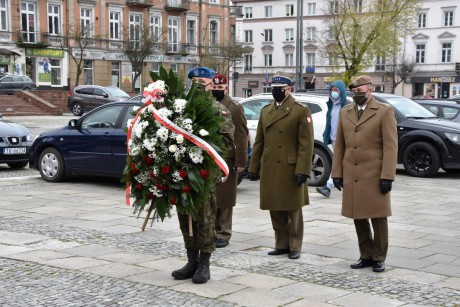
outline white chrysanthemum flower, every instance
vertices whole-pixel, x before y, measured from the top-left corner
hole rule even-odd
[[[175,112],[181,114],[182,114],[185,108],[186,103],[187,105],[187,100],[181,99],[176,99],[174,102],[173,107]]]
[[[144,148],[148,150],[149,151],[153,152],[155,151],[156,139],[154,138],[150,138],[152,139],[144,139],[142,144]]]
[[[169,130],[167,128],[163,127],[162,127],[157,130],[156,134],[160,140],[164,142],[165,141],[168,139]]]
[[[160,190],[155,186],[151,187],[150,186],[149,191],[154,195],[157,197],[162,197],[163,195],[161,190]]]
[[[170,145],[168,149],[170,151],[168,152],[175,153],[177,150],[177,146],[173,144],[174,145]]]
[[[175,182],[179,182],[183,180],[180,176],[179,172],[177,171],[175,171],[172,175],[173,181]]]
[[[202,162],[203,160],[202,149],[198,147],[192,147],[189,152],[189,157],[191,158],[192,162],[197,164]]]
[[[128,128],[131,127],[133,123],[133,119],[128,119],[127,122],[127,126]]]
[[[135,156],[139,154],[140,152],[140,148],[137,146],[132,146],[131,149],[131,155]]]
[[[132,110],[134,111],[132,112],[136,112],[141,108],[139,106],[134,106]]]
[[[173,112],[167,108],[162,108],[158,110],[158,113],[163,117],[168,118],[172,116]]]
[[[182,135],[177,135],[176,137],[176,141],[178,144],[182,144],[184,141],[184,136]]]
[[[203,136],[208,136],[209,134],[209,132],[204,129],[201,129],[199,132],[200,135]]]
[[[142,136],[142,134],[146,127],[148,127],[149,124],[148,121],[141,121],[137,123],[134,128],[134,132],[137,138],[141,138]]]

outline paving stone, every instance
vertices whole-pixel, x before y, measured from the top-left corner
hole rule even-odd
[[[170,287],[169,289],[176,291],[188,293],[192,293],[203,297],[212,298],[216,298],[218,297],[223,300],[222,296],[227,295],[231,293],[237,292],[247,287],[244,286],[220,281],[212,280],[212,271],[211,273],[211,278],[205,285],[192,283],[189,279],[189,283],[183,283]]]
[[[131,265],[118,263],[111,263],[107,265],[102,265],[94,267],[85,268],[81,270],[83,271],[95,274],[100,275],[117,278],[123,278],[128,276],[135,275],[148,272],[150,269],[144,267],[140,267],[135,265]]]
[[[407,281],[413,283],[430,284],[434,284],[444,280],[446,280],[446,276],[442,275],[428,273],[405,269],[397,268],[392,269],[392,270],[385,272],[385,277],[391,278],[395,278],[401,280]]]
[[[259,307],[257,306],[272,307],[283,306],[299,299],[289,294],[266,290],[258,288],[247,288],[237,292],[221,297],[221,300],[237,304],[244,302],[244,306],[252,307],[250,306]]]
[[[174,279],[171,275],[171,271],[151,270],[151,271],[144,273],[129,276],[124,278],[124,279],[138,283],[160,286],[158,287],[171,287],[179,284],[186,283],[190,283],[191,281],[190,279],[186,280],[178,280]]]
[[[348,306],[352,307],[359,306],[370,306],[377,307],[400,306],[404,304],[404,302],[374,295],[370,295],[366,293],[361,293],[357,292],[342,297],[330,300],[329,302],[333,304],[337,304],[341,306],[347,307]]]
[[[22,252],[23,253],[10,254],[6,257],[8,258],[33,262],[39,262],[47,260],[58,259],[69,257],[73,256],[72,255],[48,250],[32,250],[34,251]]]
[[[263,274],[251,273],[242,275],[236,276],[225,279],[225,281],[238,284],[257,289],[262,289],[269,290],[278,288],[282,286],[289,285],[295,282],[286,278],[272,277],[268,279]]]
[[[344,296],[351,293],[350,291],[340,289],[336,289],[325,286],[319,285],[303,282],[299,282],[291,285],[284,286],[274,290],[274,292],[280,292],[292,295],[292,296],[306,298],[313,301],[323,302],[330,301],[335,298]]]
[[[49,239],[47,236],[40,235],[27,233],[19,233],[4,231],[0,231],[0,244],[17,245],[24,245],[33,243]]]
[[[76,257],[71,257],[56,259],[51,260],[41,261],[42,264],[58,267],[68,269],[72,269],[76,270],[95,266],[99,266],[109,264],[109,262],[107,261],[99,260],[86,257],[82,257],[74,256]]]
[[[61,251],[63,252],[74,255],[86,257],[95,257],[103,255],[112,254],[117,253],[122,251],[122,250],[115,248],[98,245],[82,245],[80,246],[79,246],[63,250]]]

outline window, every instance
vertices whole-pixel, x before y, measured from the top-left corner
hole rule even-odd
[[[91,28],[93,24],[93,13],[92,9],[86,8],[81,8],[80,11],[80,23],[82,34],[86,37],[92,37],[92,30]]]
[[[385,71],[385,57],[382,55],[380,55],[376,57],[375,71]]]
[[[61,60],[59,59],[54,58],[50,58],[51,74],[51,85],[61,85]]]
[[[155,42],[160,42],[161,40],[161,16],[157,15],[151,15],[150,18],[150,33]]]
[[[335,38],[335,32],[333,27],[329,27],[327,33],[327,39],[330,40],[334,40]]]
[[[48,31],[50,35],[57,35],[61,34],[61,7],[58,5],[52,4],[48,4]]]
[[[417,28],[425,28],[426,26],[426,14],[424,13],[420,13],[419,15],[418,13],[417,20]]]
[[[294,14],[294,5],[290,4],[287,4],[285,7],[286,11],[286,15],[284,16],[293,16]]]
[[[89,85],[93,84],[93,64],[92,60],[84,60],[84,68],[83,73],[84,77],[83,80],[85,85]]]
[[[187,20],[187,42],[189,45],[190,46],[195,46],[197,45],[196,40],[196,20]]]
[[[212,4],[219,4],[219,0],[209,0],[209,3]]]
[[[120,40],[121,38],[121,12],[113,11],[109,11],[109,38],[113,40]]]
[[[330,52],[329,55],[329,65],[332,66],[338,66],[339,64],[338,58],[337,54],[336,54],[332,52]]]
[[[265,53],[264,58],[265,67],[270,66],[272,66],[272,54],[266,54]]]
[[[151,69],[153,72],[157,72],[157,74],[160,70],[160,66],[161,66],[159,62],[155,62],[153,63],[152,64],[152,69]],[[193,68],[193,67],[189,69],[189,70]]]
[[[177,64],[175,63],[171,63],[170,65],[170,69],[171,68],[173,72],[177,72]]]
[[[316,3],[308,3],[307,6],[307,15],[316,15]]]
[[[248,43],[252,43],[253,41],[253,34],[252,30],[246,30],[244,31],[245,35],[245,42]]]
[[[210,46],[214,46],[218,45],[218,22],[214,20],[210,22],[210,32],[209,36],[210,40]]]
[[[363,7],[363,1],[361,0],[354,0],[353,3],[353,7],[355,12],[360,12],[361,14]]]
[[[265,6],[264,9],[265,13],[265,17],[272,17],[272,6]]]
[[[307,27],[306,30],[306,40],[309,41],[315,41],[316,39],[316,28],[314,27]]]
[[[245,55],[244,57],[245,65],[244,70],[247,71],[252,71],[252,55]]]
[[[423,44],[417,44],[416,47],[416,57],[415,61],[417,64],[421,64],[425,63],[425,45]]]
[[[130,14],[129,17],[129,36],[130,48],[134,49],[138,49],[140,48],[141,38],[142,15],[140,14]]]
[[[441,60],[442,63],[447,63],[451,62],[452,47],[452,43],[442,43],[442,47]]]
[[[7,0],[0,0],[0,30],[5,31],[9,30],[8,29],[8,25],[7,21],[8,17],[8,9],[7,4],[8,4]]]
[[[120,85],[119,80],[120,82],[120,62],[114,61],[112,62],[111,63],[111,85],[117,87],[121,86]]]
[[[289,66],[287,67],[293,66],[293,54],[291,53],[287,53],[289,54],[285,54],[285,66]]]
[[[245,18],[251,18],[253,17],[252,12],[252,7],[246,7],[245,10]]]
[[[455,12],[451,11],[445,11],[444,14],[444,26],[453,26],[453,13]]]
[[[36,14],[35,10],[36,8],[36,4],[31,2],[21,2],[21,22],[22,38],[24,42],[35,43],[36,41]]]
[[[294,39],[294,29],[292,28],[287,28],[289,29],[285,29],[286,39],[284,40],[289,41],[293,41]]]
[[[168,51],[173,52],[178,52],[179,42],[179,18],[173,17],[169,17],[168,20]]]
[[[88,116],[82,121],[81,126],[84,129],[107,129],[107,126],[102,123],[112,124],[112,127],[115,127],[118,118],[124,106],[112,106],[114,107],[105,108],[95,112]]]
[[[306,56],[306,66],[309,67],[314,68],[315,66],[315,53],[307,53]]]
[[[339,12],[339,2],[337,1],[330,1],[329,3],[330,9],[330,13],[333,14],[338,14]]]
[[[272,39],[272,29],[265,29],[264,32],[264,41],[266,42],[270,42],[274,41]]]

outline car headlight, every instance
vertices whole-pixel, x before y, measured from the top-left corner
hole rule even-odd
[[[456,133],[444,133],[449,140],[456,144],[460,144],[460,134]]]
[[[26,137],[26,141],[29,142],[33,141],[34,139],[34,138],[33,134],[28,134]]]

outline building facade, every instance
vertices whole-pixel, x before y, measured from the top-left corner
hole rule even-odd
[[[234,41],[235,10],[231,7],[228,0],[111,0],[107,1],[83,0],[29,0],[25,1],[13,0],[0,0],[0,74],[26,74],[36,81],[39,88],[71,88],[76,84],[77,67],[75,59],[83,58],[83,70],[78,84],[114,85],[130,92],[133,80],[133,69],[125,51],[126,44],[135,44],[143,40],[142,31],[158,36],[158,45],[143,61],[142,73],[135,86],[137,91],[150,80],[149,70],[159,71],[160,66],[173,70],[185,77],[188,70],[203,63],[211,55],[218,55],[228,43]],[[75,37],[82,33],[84,28],[85,45],[83,49]],[[213,68],[218,71],[225,71],[218,61],[212,61]]]
[[[244,54],[243,60],[233,67],[238,78],[234,84],[233,95],[245,97],[270,90],[269,81],[273,75],[281,72],[292,77],[297,76],[296,41],[299,36],[297,29],[297,1],[293,0],[282,1],[238,0],[233,3],[242,7],[243,17],[236,20],[236,32],[237,42],[249,48],[251,52]],[[458,74],[460,58],[460,16],[458,0],[422,0],[416,17],[425,21],[416,29],[407,29],[405,37],[400,37],[403,47],[398,58],[403,58],[405,62],[415,63],[410,79],[409,77],[396,88],[395,92],[410,97],[421,92],[426,92],[427,88],[436,87],[435,97],[447,97],[459,92],[458,86],[459,78]],[[302,89],[328,88],[330,84],[345,69],[332,57],[328,57],[325,49],[334,42],[325,20],[331,17],[331,9],[337,1],[323,0],[303,1],[302,22],[301,79]],[[393,79],[389,77],[390,66],[394,66],[390,58],[380,57],[375,59],[374,64],[361,72],[371,75],[377,91],[392,92]]]

